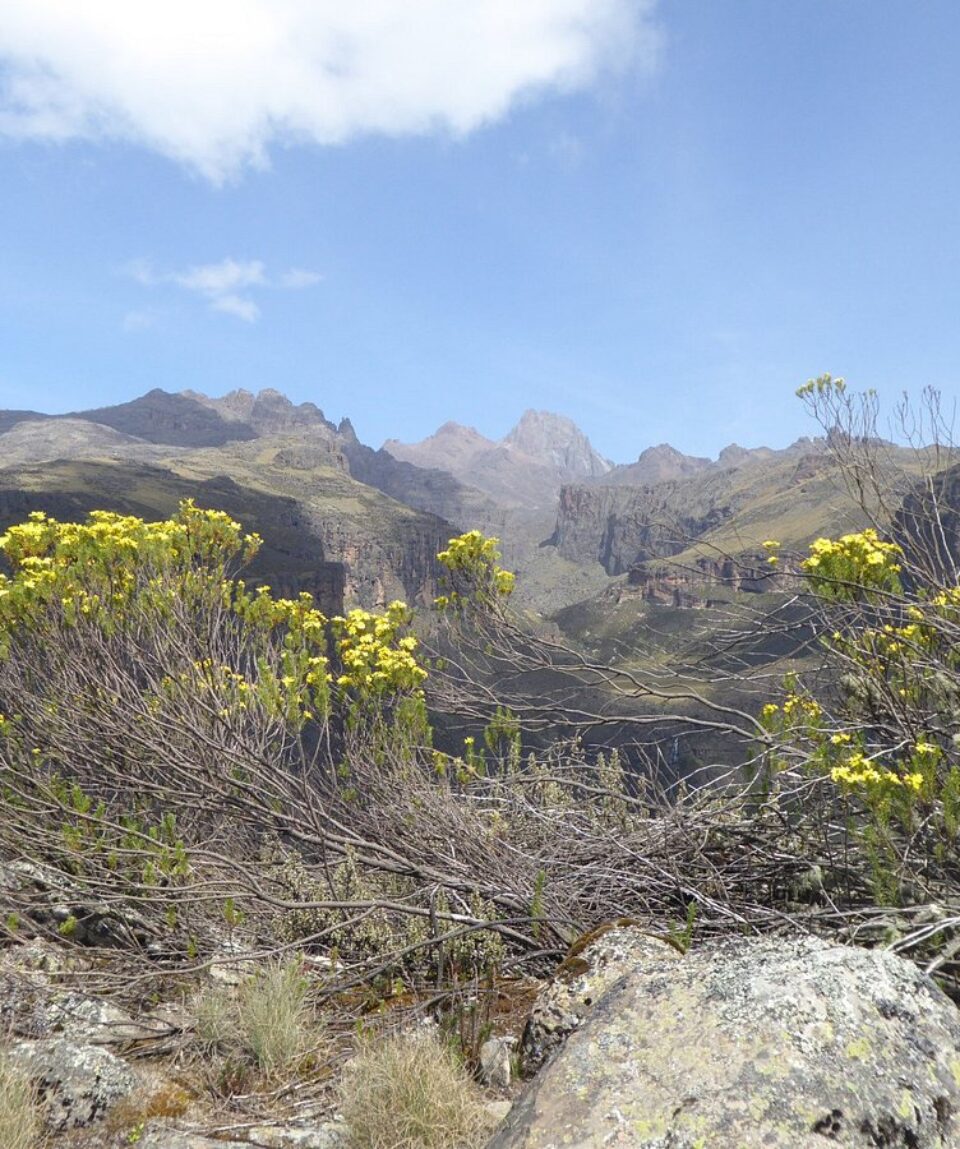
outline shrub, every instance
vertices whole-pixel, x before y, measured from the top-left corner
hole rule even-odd
[[[340,1103],[354,1149],[461,1149],[480,1144],[493,1123],[483,1105],[479,1089],[449,1051],[434,1038],[425,1036],[407,1037],[394,1036],[363,1048],[346,1067],[341,1088]]]

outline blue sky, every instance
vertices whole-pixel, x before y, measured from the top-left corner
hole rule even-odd
[[[316,0],[89,1],[70,12],[54,0],[6,0],[0,10],[0,406],[59,411],[123,401],[154,387],[221,392],[270,386],[320,405],[333,420],[349,414],[364,442],[419,439],[450,418],[499,438],[528,406],[572,416],[605,455],[625,463],[656,442],[711,456],[728,443],[783,445],[811,429],[792,391],[824,370],[887,396],[933,384],[952,402],[960,393],[960,7],[952,0],[439,0],[360,0],[349,7]]]

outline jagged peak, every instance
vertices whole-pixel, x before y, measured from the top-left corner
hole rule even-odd
[[[500,446],[508,450],[517,451],[546,465],[557,468],[567,477],[596,477],[609,471],[612,465],[595,451],[585,433],[567,416],[548,411],[527,409],[516,425],[501,441]]]

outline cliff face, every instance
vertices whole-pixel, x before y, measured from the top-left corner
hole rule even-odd
[[[295,503],[307,533],[322,542],[325,559],[343,567],[343,595],[345,606],[379,607],[397,598],[414,603],[428,601],[434,596],[438,574],[436,555],[458,530],[441,518],[403,504],[351,476],[340,453],[340,435],[331,452],[309,432],[298,435],[285,434],[177,456],[168,463],[181,475],[210,478],[227,473],[244,486],[285,496]]]
[[[764,539],[778,539],[786,548],[803,546],[816,535],[854,527],[858,521],[851,501],[843,498],[834,462],[822,444],[802,440],[781,451],[728,447],[714,463],[683,456],[667,447],[650,449],[631,468],[618,468],[599,481],[562,488],[555,532],[550,541],[566,557],[577,562],[599,562],[610,575],[621,574],[639,563],[677,556],[701,541],[714,553],[741,557],[759,549]],[[624,475],[679,473],[679,478],[641,484],[623,482]],[[684,555],[686,566],[696,563],[695,555]]]
[[[550,541],[564,557],[579,563],[599,562],[609,575],[621,574],[640,562],[677,555],[700,535],[718,525],[733,513],[733,507],[707,504],[687,511],[682,510],[676,483],[664,483],[649,487],[600,487],[566,486],[561,489],[556,531]]]
[[[906,583],[913,586],[919,583],[954,586],[960,581],[960,465],[953,465],[925,481],[913,484],[905,493],[894,518],[893,537],[903,549],[905,558],[902,576]]]
[[[174,513],[180,500],[192,496],[200,506],[223,510],[264,539],[261,550],[243,576],[249,580],[267,582],[280,595],[293,597],[305,590],[313,594],[322,610],[329,615],[343,612],[346,576],[344,564],[313,527],[296,499],[245,486],[222,474],[206,479],[188,478],[164,468],[118,462],[60,461],[39,466],[0,470],[0,531],[24,519],[33,511],[41,511],[63,521],[77,521],[96,509],[105,509],[153,520],[165,518]]]
[[[656,604],[687,608],[707,608],[713,605],[710,590],[721,587],[740,592],[756,593],[783,589],[790,576],[786,572],[775,571],[767,564],[765,554],[754,554],[735,559],[729,556],[721,559],[698,558],[689,569],[663,569],[652,563],[640,563],[629,570],[625,591],[620,588],[620,593],[636,593],[645,601]]]

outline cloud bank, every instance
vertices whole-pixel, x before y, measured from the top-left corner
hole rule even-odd
[[[0,134],[15,138],[58,141],[114,139],[138,143],[189,166],[216,182],[236,176],[247,166],[266,166],[271,144],[340,144],[363,134],[466,133],[503,116],[521,98],[547,92],[589,88],[607,69],[654,66],[658,44],[652,0],[84,0],[2,0],[0,7]]]
[[[213,310],[234,316],[248,323],[256,322],[261,314],[259,306],[251,297],[251,291],[260,289],[299,290],[315,285],[321,278],[317,273],[294,267],[276,277],[268,276],[264,262],[257,260],[241,261],[227,258],[219,262],[193,266],[182,271],[158,273],[148,261],[137,261],[126,268],[127,273],[141,285],[151,287],[163,284],[171,284],[204,299]],[[130,330],[142,325],[129,325],[129,315],[125,324]]]

